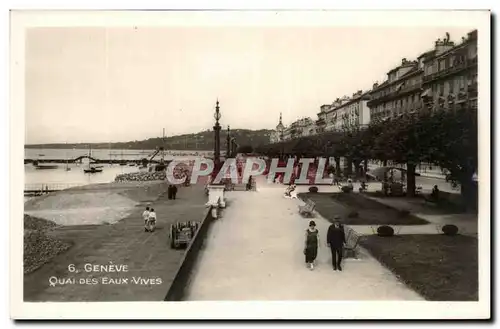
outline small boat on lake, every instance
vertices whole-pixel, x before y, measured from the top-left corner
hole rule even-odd
[[[84,169],[84,173],[88,173],[91,174],[95,173],[99,173],[103,171],[102,166],[91,166],[91,164],[89,161],[89,167],[86,169]],[[91,152],[91,148],[89,145],[89,157],[90,159],[92,155]]]
[[[84,169],[84,173],[99,173],[103,171],[103,170],[104,169],[95,167],[91,167],[87,169]]]

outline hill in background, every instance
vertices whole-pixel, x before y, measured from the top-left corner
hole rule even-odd
[[[134,141],[114,143],[98,143],[38,144],[25,145],[25,148],[38,148],[65,149],[69,148],[86,149],[90,144],[93,149],[139,149],[150,150],[165,145],[166,150],[213,150],[214,146],[214,133],[211,129],[203,132],[166,137],[164,143],[162,137],[157,137],[139,141]],[[258,130],[236,129],[230,131],[230,136],[235,138],[237,144],[241,146],[246,145],[250,145],[255,148],[256,146],[269,143],[271,130],[266,129]],[[220,134],[221,142],[221,150],[226,150],[226,141],[227,131],[222,129]]]

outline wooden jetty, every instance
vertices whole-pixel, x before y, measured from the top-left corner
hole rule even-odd
[[[93,164],[120,164],[127,165],[130,163],[134,163],[138,165],[143,163],[143,159],[131,160],[108,159],[102,160],[91,157],[85,156],[81,156],[74,159],[24,159],[24,164],[39,163],[37,164],[46,163],[76,163],[80,162],[84,159],[87,158],[92,161]],[[160,164],[162,160],[148,160],[148,163],[156,164]],[[172,160],[165,160],[166,163],[170,163]]]
[[[24,190],[24,196],[30,197],[33,196],[38,196],[59,191],[70,188],[80,186],[83,184],[59,184],[55,183],[57,184],[33,184],[25,185]]]

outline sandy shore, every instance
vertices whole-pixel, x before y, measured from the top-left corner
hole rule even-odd
[[[136,181],[132,182],[117,182],[102,184],[95,184],[72,188],[28,200],[25,204],[24,210],[25,214],[45,219],[64,226],[71,225],[89,225],[112,224],[128,216],[139,206],[144,206],[156,199],[160,194],[165,192],[167,185],[164,181],[149,181],[147,182]]]

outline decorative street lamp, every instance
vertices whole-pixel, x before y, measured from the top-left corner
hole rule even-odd
[[[279,132],[281,147],[281,156],[279,157],[283,158],[284,149],[283,140],[283,135],[284,127],[282,123],[282,114],[280,111],[280,116],[278,125],[276,127],[277,132]]]
[[[231,142],[230,131],[230,127],[229,124],[227,128],[226,145],[226,159],[230,158],[231,156]]]
[[[219,169],[220,163],[220,133],[221,127],[219,123],[221,116],[219,109],[219,102],[217,98],[216,105],[216,110],[214,114],[214,117],[216,121],[214,127],[213,125],[214,133],[214,160],[215,168]]]
[[[237,146],[236,141],[234,137],[232,137],[231,140],[231,157],[236,157],[237,150]]]

